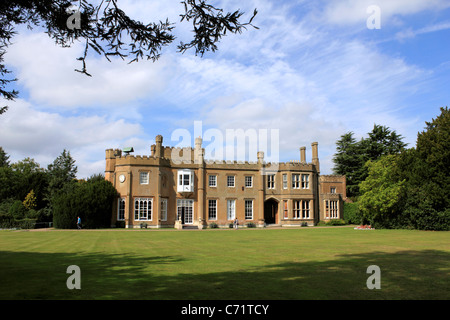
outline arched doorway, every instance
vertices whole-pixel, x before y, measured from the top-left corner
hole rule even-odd
[[[266,224],[273,224],[277,223],[278,219],[278,203],[275,199],[270,199],[264,202],[264,219]]]

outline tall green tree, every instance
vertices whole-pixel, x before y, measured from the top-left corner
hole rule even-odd
[[[337,174],[345,175],[347,180],[347,196],[352,197],[356,197],[361,194],[359,187],[361,182],[365,180],[368,174],[368,168],[364,165],[369,160],[374,161],[385,155],[398,154],[404,150],[407,144],[402,141],[403,137],[388,127],[374,124],[372,131],[368,133],[368,137],[357,141],[354,137],[354,132],[349,132],[343,135],[336,143],[336,152],[333,158],[334,165],[333,172]]]
[[[68,150],[64,149],[62,153],[53,161],[53,163],[48,165],[48,171],[50,180],[49,183],[49,189],[56,189],[61,188],[64,184],[72,182],[76,179],[76,176],[78,168],[75,164],[75,161]]]
[[[430,122],[426,122],[425,130],[419,133],[417,139],[416,148],[412,148],[403,154],[401,163],[403,175],[406,179],[407,200],[403,209],[404,215],[408,218],[410,226],[418,229],[441,230],[450,230],[450,116],[449,107],[441,108],[441,114]]]
[[[75,183],[78,168],[75,164],[75,160],[71,155],[69,150],[68,152],[65,148],[62,153],[50,164],[48,166],[48,185],[46,198],[49,204],[48,209],[51,214],[55,197],[58,193],[62,191],[67,185]]]
[[[403,137],[385,126],[374,124],[372,131],[368,133],[368,138],[364,139],[365,149],[366,156],[367,160],[375,160],[379,158],[384,155],[398,154],[404,150],[407,144],[402,141]]]
[[[361,151],[360,144],[355,140],[353,132],[348,132],[341,136],[341,137],[336,143],[336,152],[333,158],[334,166],[333,170],[335,174],[344,175],[346,176],[347,196],[351,197],[358,194],[359,186],[359,172],[363,165],[363,154]]]

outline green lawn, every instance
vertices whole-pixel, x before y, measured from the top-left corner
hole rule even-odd
[[[166,230],[61,230],[39,231],[0,231],[0,299],[191,299],[253,299],[450,299],[450,233],[398,230],[355,230],[350,227],[311,227],[294,229],[263,229],[182,231]],[[70,290],[66,288],[67,268],[72,264],[81,268],[81,290]],[[381,268],[381,289],[369,290],[366,285],[367,267],[375,264]]]

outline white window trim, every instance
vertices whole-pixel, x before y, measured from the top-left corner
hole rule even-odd
[[[235,176],[233,175],[228,175],[227,178],[227,187],[234,188],[235,186]],[[230,185],[230,179],[228,178],[232,178],[232,185]]]
[[[339,219],[339,201],[337,200],[330,200],[326,199],[328,200],[324,200],[324,206],[325,213],[324,211],[325,219],[329,220],[332,219]],[[327,209],[328,211],[328,217],[327,214]]]
[[[177,192],[194,192],[194,171],[189,169],[179,169],[177,173]],[[185,184],[185,176],[189,176],[188,180],[188,184]],[[180,180],[181,177],[181,182]]]
[[[134,221],[152,221],[153,215],[153,199],[151,198],[135,198],[134,201]],[[141,217],[141,213],[140,202],[142,201],[147,202],[147,218],[142,219]],[[138,219],[136,219],[136,210],[139,210],[138,211]],[[140,203],[139,204],[138,208],[136,209],[136,202]],[[149,210],[149,202],[151,206]],[[150,220],[149,218],[150,215]]]
[[[304,219],[310,219],[311,215],[311,209],[310,200],[302,200],[301,213],[301,218]]]
[[[301,175],[299,174],[292,174],[292,189],[300,189],[301,187]]]
[[[270,189],[275,189],[275,174],[269,174],[271,175],[267,175],[267,188]]]
[[[117,221],[124,221],[125,219],[125,213],[126,203],[125,198],[119,198],[118,201],[118,206],[117,217]],[[121,220],[120,216],[120,212],[121,208],[120,205],[123,200],[124,205],[123,206],[123,217]]]
[[[209,175],[208,182],[209,187],[217,187],[217,175]],[[213,180],[214,184],[211,184],[211,183]],[[212,180],[210,179],[212,178],[214,177],[214,179]]]
[[[182,207],[191,208],[191,222],[182,221],[183,224],[193,224],[194,220],[194,200],[190,199],[177,199],[177,219],[179,219],[179,208]],[[186,216],[184,219],[186,220]]]
[[[227,202],[227,220],[234,220],[236,216],[236,200],[234,199],[228,199]]]
[[[245,176],[245,181],[244,181],[246,189],[247,188],[253,188],[253,176]],[[249,180],[250,184],[248,186],[247,183]]]
[[[309,188],[310,184],[310,175],[308,174],[301,174],[301,189],[311,189]],[[303,180],[303,177],[305,177],[305,180]]]
[[[139,175],[139,182],[141,185],[145,185],[149,184],[149,172],[140,172]],[[145,182],[143,182],[143,179],[142,179],[144,175],[146,176],[145,180],[147,181]]]
[[[282,177],[283,190],[284,189],[288,189],[288,176],[287,174],[283,174]]]
[[[217,220],[217,199],[208,199],[208,220],[215,221]],[[215,218],[211,218],[210,213],[210,208],[213,208],[210,205],[210,201],[214,201],[215,205],[214,204],[215,214]]]
[[[167,215],[168,203],[168,199],[166,198],[161,198],[161,221],[167,221]]]
[[[254,210],[254,208],[253,203],[254,203],[253,199],[246,199],[244,202],[244,216],[245,220],[253,220]],[[251,203],[251,215],[249,218],[247,215],[247,203]]]

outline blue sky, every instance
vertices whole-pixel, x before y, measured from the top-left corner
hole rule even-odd
[[[203,132],[214,132],[225,136],[227,130],[252,130],[256,132],[278,132],[279,161],[299,160],[299,147],[307,146],[307,161],[311,160],[311,142],[318,141],[322,174],[332,173],[335,144],[342,134],[353,130],[357,138],[365,137],[375,123],[387,126],[404,136],[407,143],[414,146],[417,135],[431,119],[439,114],[439,108],[450,105],[450,0],[374,0],[294,1],[261,0],[241,1],[212,1],[230,12],[238,8],[250,15],[256,7],[259,12],[254,21],[260,30],[250,28],[239,35],[229,35],[220,42],[218,51],[198,58],[192,52],[176,53],[177,41],[190,41],[190,24],[177,24],[175,31],[177,38],[174,44],[164,49],[161,59],[154,63],[150,61],[128,64],[120,60],[108,61],[92,53],[88,60],[88,71],[94,76],[90,79],[72,70],[81,67],[76,59],[83,53],[83,44],[77,43],[70,48],[59,48],[37,28],[31,31],[20,28],[4,60],[19,81],[15,84],[21,95],[15,102],[8,102],[10,109],[0,117],[0,143],[14,162],[30,156],[45,167],[58,156],[64,148],[68,149],[77,161],[79,176],[84,177],[104,171],[104,149],[134,146],[135,154],[148,155],[156,134],[164,135],[164,145],[176,146],[187,142],[178,140],[176,133],[187,130],[191,135],[190,145],[194,144],[194,121],[201,121]],[[123,1],[119,4],[134,18],[146,22],[166,19],[176,23],[183,8],[179,0]],[[380,8],[381,29],[367,29],[367,19],[372,15],[366,11],[371,4]],[[256,154],[250,154],[248,160],[256,160]]]

